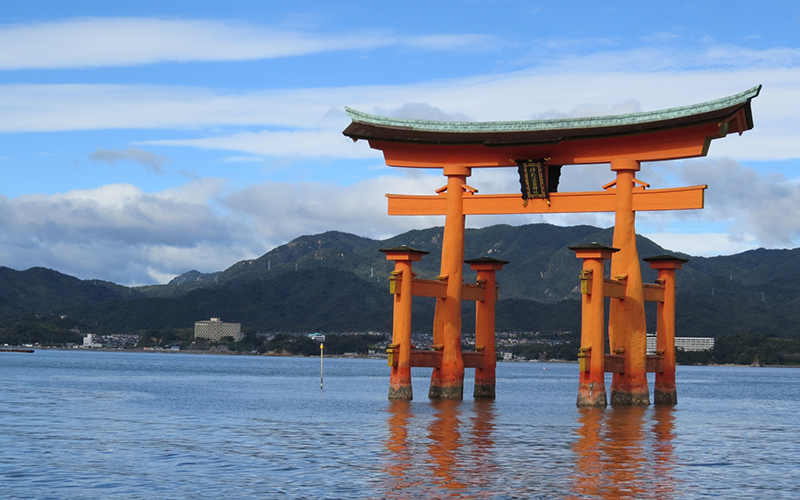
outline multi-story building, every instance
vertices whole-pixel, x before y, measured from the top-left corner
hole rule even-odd
[[[700,337],[675,337],[675,348],[687,351],[703,351],[713,349],[714,345],[715,339],[710,337],[706,338]],[[647,352],[651,354],[657,349],[656,344],[656,335],[647,334]]]
[[[199,321],[195,322],[195,338],[202,338],[214,341],[220,341],[224,337],[231,337],[236,342],[240,341],[245,337],[241,332],[241,323],[227,323],[220,320],[220,318],[212,318],[208,321]]]

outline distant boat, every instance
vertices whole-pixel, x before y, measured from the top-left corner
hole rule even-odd
[[[14,348],[6,347],[0,347],[0,352],[6,352],[27,353],[34,353],[35,351],[36,350],[32,349]]]

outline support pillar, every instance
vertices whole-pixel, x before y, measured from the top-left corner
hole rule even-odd
[[[509,262],[492,258],[485,257],[464,261],[471,266],[471,270],[477,271],[477,281],[484,286],[485,297],[483,301],[476,301],[476,321],[475,344],[476,351],[482,352],[484,356],[483,367],[475,369],[475,381],[473,397],[477,399],[495,399],[496,371],[495,323],[495,306],[497,299],[497,292],[496,271],[500,270]]]
[[[611,258],[611,278],[617,280],[626,281],[625,299],[611,298],[609,310],[609,341],[612,353],[624,355],[624,373],[614,373],[611,390],[611,403],[621,405],[649,405],[649,393],[646,374],[646,326],[642,280],[636,243],[635,224],[635,214],[632,203],[636,172],[640,170],[639,161],[628,159],[619,159],[611,161],[611,170],[617,173],[615,192],[615,224],[613,238],[613,246],[621,250]]]
[[[576,257],[583,260],[583,268],[581,276],[582,310],[581,335],[581,345],[579,353],[580,374],[577,407],[607,407],[607,396],[605,386],[605,344],[604,340],[605,320],[604,267],[605,261],[612,258],[612,254],[619,251],[619,249],[593,243],[588,245],[568,247],[576,253]]]
[[[390,277],[391,291],[394,297],[392,343],[387,351],[391,369],[389,395],[389,400],[413,400],[413,395],[411,377],[411,366],[410,362],[411,354],[412,286],[413,277],[412,262],[417,261],[430,252],[415,249],[405,246],[379,250],[386,254],[387,260],[395,261],[395,269]],[[393,357],[397,356],[396,366]],[[399,279],[400,285],[398,290],[397,283]]]
[[[658,280],[664,287],[664,301],[657,304],[657,352],[664,357],[664,367],[663,372],[656,372],[655,378],[654,399],[655,404],[664,404],[673,405],[677,404],[675,345],[675,302],[676,296],[675,271],[682,268],[680,267],[689,260],[669,255],[664,255],[656,257],[645,258],[644,261],[648,262],[651,268],[658,270]]]
[[[463,207],[463,196],[466,189],[466,178],[472,173],[470,168],[457,165],[443,167],[444,174],[447,178],[446,197],[446,217],[443,238],[440,280],[445,280],[447,284],[446,298],[437,299],[434,323],[434,344],[440,344],[443,352],[441,367],[433,369],[429,394],[429,399],[444,399],[463,400],[464,363],[461,354],[461,324],[462,306],[461,302],[463,274],[465,218]]]

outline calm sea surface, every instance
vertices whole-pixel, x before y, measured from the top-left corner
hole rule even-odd
[[[430,402],[427,398],[429,370],[417,369],[414,380],[415,402],[388,402],[388,370],[384,361],[325,359],[325,391],[319,391],[319,359],[141,353],[38,351],[33,354],[0,354],[0,498],[402,498],[797,498],[800,494],[800,369],[725,367],[678,367],[679,406],[577,410],[577,364],[499,363],[496,402],[472,401],[472,370],[468,370],[464,402]]]

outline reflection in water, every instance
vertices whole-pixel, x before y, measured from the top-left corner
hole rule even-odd
[[[610,499],[651,498],[666,499],[673,498],[675,490],[672,474],[674,462],[672,439],[673,440],[674,408],[657,406],[651,409],[633,406],[606,409],[586,408],[579,410],[577,439],[573,445],[576,461],[572,478],[574,498],[606,498]],[[646,429],[647,414],[653,415],[653,429]]]
[[[410,498],[477,498],[488,497],[493,495],[491,480],[495,468],[493,434],[495,428],[493,401],[476,401],[471,405],[460,401],[440,400],[427,403],[434,412],[433,418],[428,422],[426,446],[422,447],[417,433],[425,431],[418,426],[421,415],[414,415],[412,403],[407,401],[392,401],[389,405],[386,470],[389,480],[384,493],[385,498],[405,499]]]
[[[449,490],[453,493],[463,490],[465,485],[458,473],[461,464],[458,463],[460,430],[459,409],[461,401],[443,400],[431,402],[436,411],[435,417],[429,428],[429,435],[431,442],[428,453],[433,466],[434,480],[434,485],[445,490]]]
[[[414,478],[409,478],[408,473],[413,458],[410,452],[408,444],[408,422],[411,415],[411,402],[404,400],[393,400],[388,402],[390,415],[387,420],[388,430],[388,437],[386,441],[386,450],[388,455],[387,470],[389,476],[387,488],[387,498],[412,498],[412,496],[405,493],[404,489],[413,487]]]
[[[643,427],[646,408],[638,406],[612,408],[605,422],[605,439],[600,443],[604,454],[604,466],[608,473],[608,483],[605,487],[608,498],[642,498],[653,478],[649,476],[650,469],[646,459],[645,438]]]
[[[604,409],[600,408],[587,407],[579,409],[579,415],[578,419],[579,427],[577,431],[578,437],[573,446],[573,450],[577,456],[576,460],[574,481],[576,493],[580,495],[600,496],[604,486],[602,482],[603,470],[602,452],[600,448],[601,438],[600,426],[604,415]]]
[[[671,498],[675,497],[677,479],[673,473],[675,461],[673,440],[674,432],[675,407],[671,405],[656,405],[654,409],[654,424],[653,429],[655,440],[653,447],[654,454],[653,465],[653,471],[656,478],[654,493],[660,498]]]
[[[472,468],[475,472],[470,477],[471,483],[485,492],[490,490],[493,486],[491,478],[496,477],[497,465],[494,459],[495,455],[495,445],[493,437],[495,430],[494,400],[474,400],[474,413],[472,417],[473,440],[471,457],[475,463]]]
[[[497,420],[498,405],[493,401],[456,401],[443,400],[426,402],[388,401],[387,412],[381,487],[374,498],[411,499],[466,498],[519,498],[523,497],[629,499],[652,498],[661,500],[678,498],[684,487],[676,483],[675,419],[677,410],[672,406],[593,408],[574,409],[576,429],[566,441],[545,432],[531,433],[529,424]]]

